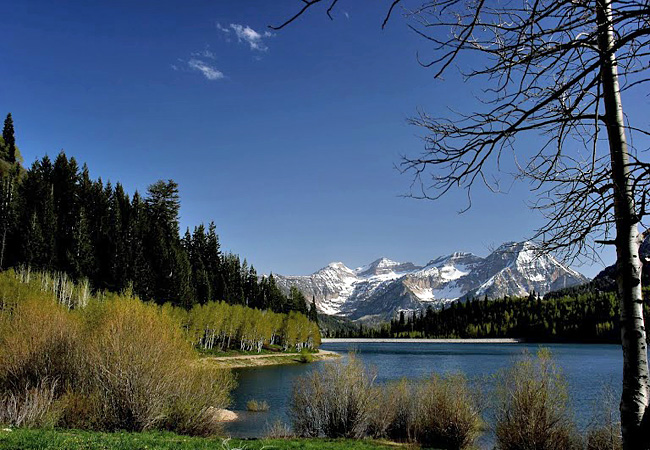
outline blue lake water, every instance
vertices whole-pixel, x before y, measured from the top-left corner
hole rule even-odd
[[[462,372],[470,379],[490,390],[490,376],[507,367],[526,351],[534,353],[542,346],[550,349],[568,384],[570,399],[577,423],[582,427],[586,426],[592,418],[592,413],[602,399],[602,393],[606,386],[618,397],[622,378],[622,353],[619,345],[573,344],[462,344],[419,343],[325,343],[321,348],[338,352],[346,356],[350,350],[354,350],[365,364],[372,366],[377,370],[377,382],[381,383],[406,377],[413,379],[422,378],[434,372],[439,373]],[[256,437],[263,436],[268,425],[279,419],[288,423],[287,413],[292,384],[296,377],[304,375],[313,370],[318,370],[332,361],[321,361],[310,364],[237,369],[238,386],[233,393],[233,409],[241,415],[241,420],[228,424],[227,432],[233,436],[244,437]],[[270,407],[269,412],[245,413],[246,402],[251,399],[267,401]]]

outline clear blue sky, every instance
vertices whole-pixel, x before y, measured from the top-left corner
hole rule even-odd
[[[526,239],[544,220],[526,206],[530,198],[526,185],[515,185],[506,196],[476,191],[472,209],[461,216],[456,212],[464,206],[464,193],[455,193],[435,203],[399,197],[408,191],[410,179],[393,169],[402,154],[416,155],[422,148],[418,130],[405,122],[420,107],[433,114],[446,114],[447,108],[471,105],[473,92],[482,86],[467,86],[455,75],[439,82],[416,62],[416,51],[427,52],[427,43],[413,35],[398,15],[384,31],[380,30],[383,8],[369,8],[366,2],[342,1],[331,22],[320,9],[280,32],[268,33],[267,24],[277,24],[294,12],[299,3],[294,0],[208,0],[14,1],[0,0],[3,22],[0,33],[0,114],[13,113],[19,146],[28,165],[45,154],[53,157],[62,149],[90,167],[92,177],[121,182],[129,192],[142,191],[155,180],[172,178],[181,185],[181,228],[215,220],[224,249],[243,255],[262,273],[308,274],[334,260],[355,268],[381,256],[422,264],[439,255],[455,251],[470,251],[483,256],[504,241]],[[599,266],[576,267],[591,277],[601,270]],[[609,264],[614,261],[612,251],[603,255]]]

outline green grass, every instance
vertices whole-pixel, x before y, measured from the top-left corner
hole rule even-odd
[[[384,449],[395,448],[391,445],[369,440],[300,439],[278,440],[269,439],[253,440],[227,440],[220,438],[202,438],[182,436],[173,433],[159,432],[131,433],[107,433],[70,430],[15,429],[9,432],[0,427],[0,449],[64,449],[68,450],[105,449],[130,450],[135,449],[188,449],[234,450],[238,449],[255,450],[268,449],[343,450],[347,449],[356,450]]]

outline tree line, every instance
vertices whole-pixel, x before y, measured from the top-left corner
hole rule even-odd
[[[569,296],[542,298],[533,292],[527,297],[505,297],[498,299],[473,299],[463,302],[457,301],[437,311],[430,307],[425,310],[412,313],[402,311],[388,323],[377,327],[365,327],[361,326],[351,329],[337,331],[334,337],[476,338],[519,338],[531,341],[554,342],[620,342],[619,303],[615,292],[590,291]]]
[[[27,170],[20,165],[11,114],[5,119],[0,147],[0,269],[23,266],[38,270],[62,272],[77,280],[87,278],[95,291],[107,290],[119,293],[128,288],[141,299],[191,309],[193,305],[217,301],[286,313],[293,311],[308,315],[309,310],[305,297],[294,289],[288,297],[278,288],[272,275],[261,279],[252,265],[237,255],[222,252],[214,222],[199,225],[181,235],[179,228],[180,197],[177,183],[171,179],[152,183],[143,196],[137,191],[130,197],[120,183],[104,182],[101,178],[92,179],[87,165],[80,166],[74,157],[68,158],[62,150],[53,162],[47,155],[36,161]]]

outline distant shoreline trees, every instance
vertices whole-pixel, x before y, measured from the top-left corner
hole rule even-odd
[[[543,299],[532,293],[527,297],[506,297],[499,299],[472,299],[465,302],[455,302],[440,310],[428,309],[407,314],[403,311],[389,323],[377,327],[365,326],[351,326],[324,333],[328,337],[405,338],[517,338],[533,342],[581,342],[620,343],[620,324],[618,320],[618,300],[615,292],[584,291]]]

